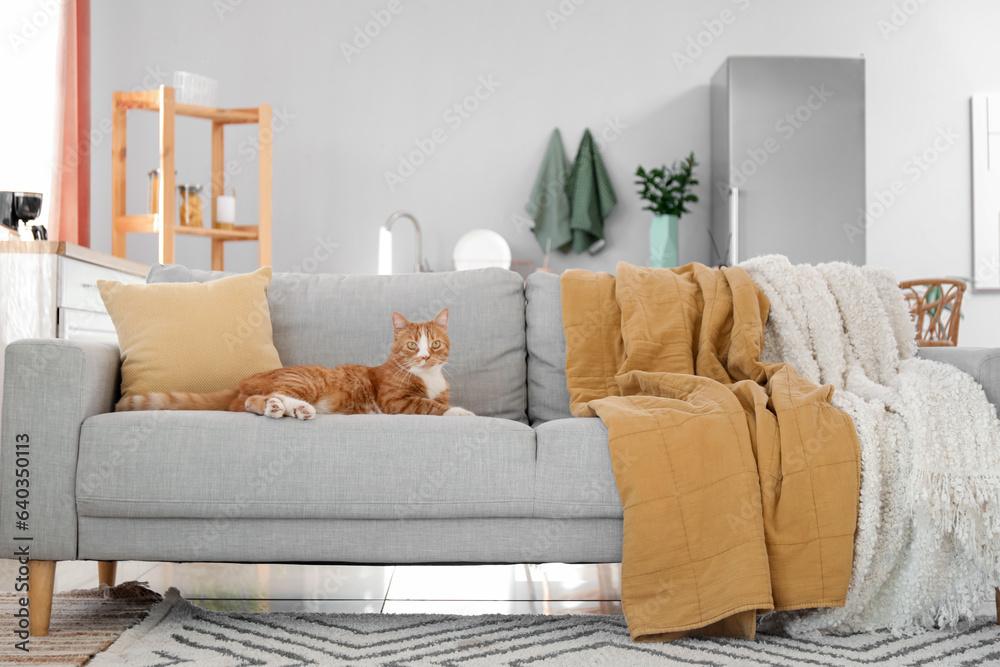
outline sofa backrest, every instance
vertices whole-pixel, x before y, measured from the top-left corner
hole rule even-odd
[[[548,421],[572,417],[565,373],[566,343],[562,324],[560,276],[554,274],[532,273],[525,284],[528,396],[528,417],[532,425]]]
[[[471,271],[396,275],[391,276],[275,273],[268,294],[274,344],[284,366],[316,364],[331,367],[343,364],[379,365],[385,361],[393,338],[391,315],[396,310],[412,321],[428,321],[444,308],[450,308],[449,331],[451,350],[445,370],[451,389],[451,404],[463,407],[478,415],[526,421],[526,377],[525,302],[521,279],[516,273],[500,269],[484,269]],[[180,265],[154,266],[147,277],[147,282],[203,282],[233,274],[189,269]]]

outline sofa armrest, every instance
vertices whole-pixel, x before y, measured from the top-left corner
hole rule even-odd
[[[17,341],[6,347],[2,417],[0,421],[0,559],[20,556],[19,548],[29,546],[31,558],[39,560],[73,560],[77,554],[76,474],[81,423],[92,415],[113,411],[119,385],[120,354],[117,345],[49,339]],[[27,510],[27,529],[19,528],[17,513]],[[18,506],[19,501],[28,500],[27,505]]]
[[[918,357],[950,364],[969,374],[982,386],[989,401],[1000,409],[1000,348],[925,347],[918,350]]]

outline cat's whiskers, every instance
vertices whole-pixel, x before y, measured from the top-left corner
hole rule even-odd
[[[391,374],[388,380],[392,382],[397,382],[407,371],[407,369],[401,361],[397,360],[392,360],[392,365],[390,366]]]
[[[396,381],[403,377],[410,372],[409,367],[401,363],[397,362],[396,366],[391,377],[392,381]]]

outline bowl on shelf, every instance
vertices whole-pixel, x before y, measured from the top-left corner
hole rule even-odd
[[[477,229],[469,232],[462,236],[456,244],[453,253],[453,260],[456,270],[466,270],[491,267],[510,269],[512,257],[510,247],[502,235],[492,230],[484,229]]]
[[[175,90],[175,102],[210,107],[216,106],[216,97],[218,89],[218,81],[205,76],[183,71],[174,71],[173,86]]]

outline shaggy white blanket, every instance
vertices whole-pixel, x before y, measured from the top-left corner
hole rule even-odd
[[[845,633],[884,629],[907,634],[933,627],[951,626],[974,617],[976,609],[993,596],[993,587],[1000,582],[1000,427],[995,410],[972,377],[952,366],[916,357],[914,330],[905,300],[891,271],[839,263],[792,266],[786,257],[768,255],[742,264],[770,301],[771,308],[765,333],[764,360],[790,362],[801,374],[815,382],[835,386],[832,403],[852,416],[860,443],[862,468],[859,511],[851,582],[845,607],[776,614],[767,619],[792,634]]]

